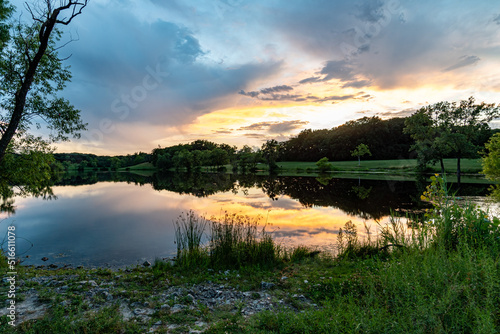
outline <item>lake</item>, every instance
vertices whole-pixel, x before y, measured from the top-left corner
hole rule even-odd
[[[195,174],[177,173],[155,174],[150,176],[127,173],[92,173],[79,175],[65,175],[52,188],[54,196],[50,198],[15,197],[15,214],[1,213],[0,233],[4,236],[9,224],[16,225],[17,255],[23,259],[23,264],[31,265],[47,264],[121,267],[139,264],[145,261],[174,256],[176,251],[173,222],[184,212],[192,211],[207,218],[223,216],[225,212],[246,215],[256,219],[260,217],[260,224],[269,224],[265,230],[272,232],[275,239],[285,246],[305,245],[331,251],[335,249],[338,230],[349,220],[356,224],[361,234],[365,222],[375,234],[378,223],[385,224],[391,211],[402,213],[419,211],[427,206],[419,200],[426,184],[413,181],[375,180],[302,176],[286,177],[221,174]],[[460,196],[472,196],[480,202],[487,193],[488,185],[471,183],[460,186]],[[46,262],[42,261],[43,256],[50,259]]]

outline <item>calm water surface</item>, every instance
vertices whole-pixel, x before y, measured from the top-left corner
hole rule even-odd
[[[52,188],[55,198],[48,200],[37,198],[15,198],[15,214],[1,213],[0,234],[4,236],[9,223],[16,226],[18,256],[22,254],[24,264],[42,265],[41,257],[47,257],[51,259],[45,263],[115,267],[139,264],[146,260],[169,257],[175,254],[173,223],[179,215],[190,210],[207,217],[221,217],[225,212],[241,214],[256,218],[261,217],[260,222],[272,224],[266,230],[272,232],[277,240],[287,246],[307,245],[329,250],[334,250],[338,229],[350,220],[359,226],[360,232],[364,223],[372,227],[372,231],[376,232],[377,222],[386,223],[391,210],[403,212],[421,209],[424,205],[419,200],[423,185],[408,181],[378,181],[355,179],[338,179],[307,177],[238,176],[215,174],[170,174],[147,176],[102,173],[68,177]],[[461,188],[465,195],[473,195],[480,201],[486,193],[487,185],[466,185]]]

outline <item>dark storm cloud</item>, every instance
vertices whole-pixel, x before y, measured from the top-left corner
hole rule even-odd
[[[433,75],[449,68],[462,55],[488,51],[492,56],[496,43],[491,37],[496,33],[493,26],[484,27],[484,17],[491,9],[491,4],[486,1],[479,1],[470,6],[463,2],[458,3],[454,6],[440,6],[430,0],[416,2],[408,0],[363,0],[355,2],[346,0],[332,1],[319,1],[314,7],[307,1],[297,0],[276,14],[268,23],[276,28],[293,44],[305,52],[329,61],[316,75],[303,79],[299,83],[303,84],[335,79],[343,82],[345,88],[368,85],[386,89],[404,86],[411,87],[426,84]],[[475,62],[476,58],[470,58],[457,65],[466,66]],[[500,24],[500,15],[494,15],[494,22]],[[483,44],[475,42],[481,40],[488,41]],[[441,12],[448,13],[440,17]],[[429,72],[428,76],[421,75]]]
[[[171,126],[187,124],[199,116],[231,103],[230,97],[234,95],[235,89],[243,90],[255,80],[265,78],[276,73],[281,66],[280,62],[245,63],[228,67],[199,61],[211,50],[206,50],[193,32],[187,28],[164,20],[157,20],[150,23],[141,21],[124,6],[117,6],[111,10],[110,5],[93,4],[75,23],[75,27],[79,32],[79,40],[69,45],[64,51],[73,55],[68,62],[71,66],[74,79],[67,89],[68,96],[75,105],[83,111],[91,127],[96,127],[103,118],[111,119],[116,122],[142,122],[148,124],[165,124]]]
[[[455,64],[450,66],[443,70],[443,72],[453,71],[454,70],[464,67],[476,64],[477,63],[480,61],[480,58],[476,56],[463,56],[460,61]]]

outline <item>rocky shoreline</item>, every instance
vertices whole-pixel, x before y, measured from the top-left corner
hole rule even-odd
[[[77,274],[72,274],[70,269],[61,274],[56,270],[45,271],[30,269],[26,275],[20,275],[17,287],[16,324],[43,318],[51,308],[59,307],[78,309],[83,316],[98,312],[106,308],[116,307],[124,322],[134,322],[150,333],[158,332],[165,333],[173,332],[192,333],[200,333],[206,330],[211,324],[209,319],[216,318],[208,315],[223,312],[249,317],[265,310],[292,310],[297,312],[309,308],[318,307],[304,296],[281,288],[287,284],[288,277],[283,276],[276,283],[263,281],[254,285],[260,288],[249,290],[243,289],[223,281],[232,278],[232,282],[236,282],[240,275],[235,271],[213,272],[214,281],[208,279],[198,283],[174,282],[167,278],[156,278],[149,268],[139,267],[123,271],[97,270],[79,270]],[[8,310],[4,306],[0,311],[0,316],[7,315]],[[175,322],[164,321],[170,318],[175,318]]]

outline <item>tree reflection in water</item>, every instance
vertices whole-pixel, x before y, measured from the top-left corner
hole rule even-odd
[[[199,197],[206,197],[223,192],[229,192],[247,194],[250,188],[260,188],[270,199],[278,201],[281,196],[287,196],[298,201],[305,207],[331,207],[340,209],[347,214],[360,217],[364,219],[373,219],[377,220],[389,215],[393,211],[410,211],[421,208],[424,204],[420,200],[421,189],[425,188],[425,184],[421,184],[417,181],[388,181],[339,178],[333,178],[329,175],[322,175],[318,177],[262,175],[247,174],[243,175],[216,173],[181,173],[177,172],[157,173],[150,176],[130,173],[109,173],[105,172],[97,173],[93,172],[82,174],[61,174],[58,180],[54,182],[56,186],[94,184],[100,182],[125,182],[140,185],[151,184],[156,191],[166,190],[182,194],[187,194]],[[47,199],[54,199],[50,185],[36,189],[25,189],[21,192],[6,188],[11,191],[4,191],[0,208],[2,212],[15,212],[14,197],[19,195],[30,196],[41,196]],[[483,195],[487,193],[488,185],[471,184],[467,186],[462,185],[461,190],[464,194]]]

